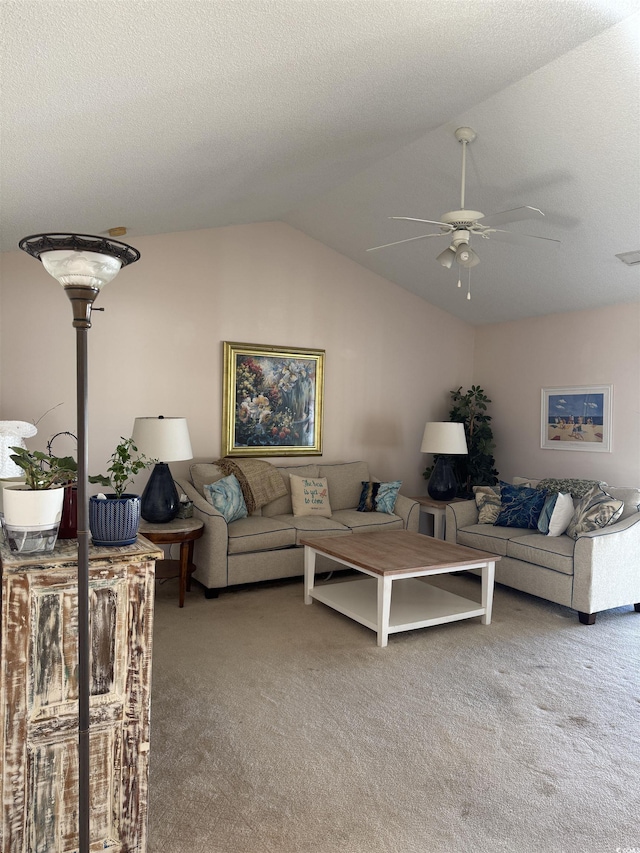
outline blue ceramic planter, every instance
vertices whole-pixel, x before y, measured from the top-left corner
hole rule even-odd
[[[123,546],[132,544],[136,541],[140,522],[140,496],[126,494],[119,498],[114,495],[107,495],[105,500],[92,496],[89,501],[89,525],[94,546]]]

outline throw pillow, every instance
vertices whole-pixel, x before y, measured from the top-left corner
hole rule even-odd
[[[540,532],[550,536],[555,537],[562,535],[565,531],[574,513],[574,506],[571,494],[557,493],[547,497],[539,518],[537,527]]]
[[[306,516],[331,517],[331,509],[328,492],[327,478],[300,477],[290,474],[292,508],[294,516]]]
[[[475,498],[476,505],[479,511],[478,519],[478,523],[483,524],[494,524],[500,512],[501,506],[501,491],[499,486],[474,486],[473,491]]]
[[[607,486],[603,490],[613,498],[624,502],[624,507],[621,515],[618,520],[622,520],[631,516],[640,511],[640,489],[634,488],[619,488]]]
[[[624,508],[624,502],[613,498],[597,486],[578,502],[571,520],[566,531],[567,535],[575,539],[582,534],[608,526],[618,520]]]
[[[234,474],[220,479],[213,483],[204,485],[203,489],[205,498],[223,515],[228,524],[248,515],[247,509],[239,482]]]
[[[535,529],[548,492],[526,487],[517,487],[501,481],[500,485],[501,491],[501,510],[493,525],[529,529]]]
[[[392,514],[394,509],[398,493],[402,483],[401,481],[395,481],[384,483],[369,481],[361,481],[363,489],[361,493],[357,511],[362,512],[380,512]]]

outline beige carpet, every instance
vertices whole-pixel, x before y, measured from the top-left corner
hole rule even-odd
[[[254,587],[206,601],[196,584],[181,611],[174,581],[158,587],[154,634],[149,853],[486,853],[612,853],[625,848],[640,850],[640,616],[632,607],[601,614],[595,626],[580,626],[575,612],[502,587],[496,589],[493,624],[483,627],[478,619],[390,636],[388,648],[378,649],[373,632],[318,603],[303,605],[301,581]],[[463,594],[479,599],[479,579],[460,575],[441,580]]]

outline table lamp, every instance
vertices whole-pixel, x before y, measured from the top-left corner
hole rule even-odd
[[[425,426],[421,448],[421,452],[437,454],[437,458],[427,486],[429,496],[435,500],[444,501],[452,500],[456,495],[458,486],[451,458],[452,455],[466,455],[468,451],[463,423],[453,422],[428,422]]]
[[[175,518],[179,509],[179,497],[167,462],[187,460],[193,458],[191,444],[186,419],[177,417],[141,417],[135,419],[132,436],[137,449],[148,458],[158,460],[152,472],[141,499],[141,517],[151,523],[166,523]]]

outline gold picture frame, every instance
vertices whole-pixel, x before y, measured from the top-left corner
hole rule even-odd
[[[262,345],[224,341],[223,346],[223,401],[222,456],[309,456],[322,454],[323,391],[325,350]]]

